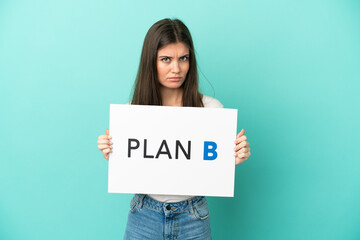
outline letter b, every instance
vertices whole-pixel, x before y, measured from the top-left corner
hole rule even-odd
[[[217,144],[215,142],[205,141],[204,144],[204,160],[215,160],[217,158],[217,154],[216,150],[217,148]]]

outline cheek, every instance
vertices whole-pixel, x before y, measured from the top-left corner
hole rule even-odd
[[[162,74],[162,69],[159,63],[157,65],[157,71],[158,79],[161,80],[162,76],[161,78]]]
[[[190,65],[189,62],[187,62],[184,67],[184,72],[187,74],[189,70]]]
[[[167,72],[166,66],[162,65],[164,64],[158,63],[157,66],[158,77],[160,78],[168,73]]]

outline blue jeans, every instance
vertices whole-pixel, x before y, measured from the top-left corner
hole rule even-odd
[[[130,211],[128,217],[127,225],[124,238],[126,240],[144,240],[148,239],[157,240],[183,240],[187,239],[210,240],[211,236],[209,213],[207,202],[205,197],[201,197],[197,196],[185,201],[174,203],[165,203],[157,201],[143,194],[135,194],[130,205]]]

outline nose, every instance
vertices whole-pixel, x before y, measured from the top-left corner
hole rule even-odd
[[[172,64],[172,72],[175,73],[180,73],[180,65],[178,61],[173,61]]]

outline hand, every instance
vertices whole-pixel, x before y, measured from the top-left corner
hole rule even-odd
[[[106,129],[106,135],[100,135],[98,138],[98,142],[97,140],[98,145],[98,149],[101,150],[105,159],[109,160],[109,153],[112,152],[112,148],[114,148],[110,145],[114,144],[111,142],[111,138],[112,138],[109,134],[109,129]]]
[[[250,151],[249,145],[251,145],[246,141],[247,139],[248,138],[244,135],[245,131],[243,128],[239,134],[238,134],[234,143],[236,144],[235,149],[234,147],[235,155],[234,153],[235,159],[235,165],[237,165],[243,162],[249,158],[251,154]]]

